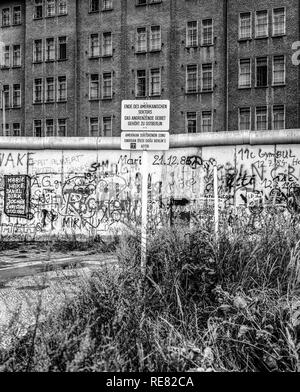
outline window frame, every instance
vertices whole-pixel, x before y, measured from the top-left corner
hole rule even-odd
[[[89,117],[89,133],[90,137],[99,137],[99,117],[97,116],[93,117]],[[92,120],[94,120],[97,119],[97,135],[92,135]]]
[[[162,90],[161,83],[161,69],[160,67],[156,67],[154,68],[150,68],[149,71],[149,96],[153,97],[156,96],[161,96],[161,88]],[[153,93],[151,89],[152,84],[153,86],[152,79],[153,75],[152,72],[158,70],[159,72],[158,71],[159,79],[159,90],[156,94],[156,92]]]
[[[186,86],[185,90],[186,94],[194,94],[199,92],[199,68],[198,64],[187,64],[186,67]],[[196,79],[196,84],[195,89],[193,89],[189,88],[189,83],[191,80],[190,81],[188,77],[189,75],[189,71],[188,73],[190,67],[195,67],[196,72],[196,76],[195,81]]]
[[[44,133],[43,132],[43,121],[40,119],[33,119],[33,137],[43,137]],[[41,135],[39,136],[36,135],[36,129],[39,128],[40,128]],[[38,122],[40,123],[40,126],[36,126],[37,121]]]
[[[268,110],[268,106],[266,105],[262,105],[264,106],[256,106],[255,109],[255,131],[261,131],[268,130],[269,128],[269,121],[268,114],[269,116]],[[266,108],[266,129],[263,129],[259,130],[257,126],[258,125],[257,118],[258,112],[257,114],[258,110],[259,109],[263,109],[261,108]]]
[[[277,130],[286,129],[286,105],[284,104],[275,104],[273,105],[272,106],[272,130]],[[282,128],[275,128],[274,125],[274,108],[278,108],[279,107],[283,107],[283,119],[284,127]]]
[[[286,56],[284,55],[276,55],[272,56],[272,85],[273,87],[282,86],[286,85]],[[281,57],[283,58],[283,82],[279,83],[275,83],[274,81],[274,77],[275,73],[274,74],[275,69],[274,66],[274,62],[275,58],[278,58]]]
[[[239,67],[238,80],[238,88],[241,89],[247,89],[252,87],[252,63],[251,58],[240,58],[238,62]],[[241,75],[242,77],[241,68],[241,63],[246,61],[249,62],[249,85],[241,85]]]
[[[68,50],[67,45],[68,41],[67,36],[60,36],[58,37],[57,38],[57,54],[56,60],[59,61],[67,61],[68,59]],[[65,57],[63,58],[60,57],[60,52],[62,44],[63,45],[65,45]],[[65,39],[65,42],[59,42],[63,39]]]
[[[11,7],[4,7],[6,8],[2,8],[1,17],[1,26],[2,28],[9,27],[12,25],[11,14]],[[4,11],[7,11],[8,9],[8,22],[4,24]]]
[[[213,130],[213,111],[211,110],[202,110],[201,113],[201,132],[212,132]],[[210,123],[211,121],[210,130],[208,131],[204,131],[204,125],[203,123],[204,113],[206,114],[210,113]]]
[[[159,25],[151,25],[150,28],[149,46],[149,50],[150,52],[154,52],[161,51],[162,44],[161,37],[161,26]],[[156,42],[153,39],[153,34],[154,36],[152,29],[155,28],[159,28],[159,45],[157,46],[153,45],[153,42]]]
[[[21,83],[14,83],[12,86],[12,108],[21,108],[22,106],[22,98]],[[19,91],[18,100],[19,100],[19,104],[15,104],[14,99],[15,101],[15,92],[18,91]],[[19,86],[19,89],[17,90],[16,91],[15,86]]]
[[[102,81],[101,95],[101,99],[104,100],[109,100],[113,98],[113,73],[112,71],[102,72],[101,82]],[[110,94],[108,95],[104,94],[105,91],[107,87],[107,86],[104,85],[109,81],[110,81]],[[111,77],[106,80],[104,79],[105,75],[111,75],[109,76]]]
[[[257,10],[255,13],[255,38],[258,39],[268,38],[269,36],[269,14],[268,9],[263,9],[265,10]],[[264,35],[258,35],[257,31],[258,23],[258,14],[260,13],[266,13],[267,19],[266,17],[267,22],[266,27],[266,34]]]
[[[204,93],[209,92],[213,92],[214,88],[214,70],[213,63],[204,63],[202,64],[201,65],[201,92]],[[209,89],[204,89],[203,87],[204,83],[203,73],[204,75],[203,69],[206,65],[207,66],[210,65],[211,67],[211,88]]]
[[[112,137],[112,129],[113,131],[112,122],[112,118],[113,120],[112,116],[102,116],[101,123],[101,136],[104,137]],[[110,120],[110,135],[104,135],[104,119],[108,119],[109,118]]]
[[[135,97],[140,98],[147,97],[147,70],[145,69],[137,69],[135,75],[136,79],[135,84]],[[138,94],[139,79],[143,79],[144,80],[145,90],[145,94],[143,95]],[[138,76],[138,72],[142,72],[142,71],[144,72],[144,76],[140,77]]]
[[[239,107],[238,110],[238,130],[241,131],[249,131],[251,130],[252,122],[252,113],[250,105],[249,107]],[[241,110],[249,110],[249,129],[241,129]]]
[[[186,112],[185,121],[185,127],[186,133],[190,134],[197,133],[198,133],[197,115],[197,112]],[[189,115],[192,115],[190,114],[194,114],[195,128],[195,132],[189,132]]]
[[[255,58],[255,88],[265,88],[269,86],[269,60],[268,56],[260,56]],[[266,81],[267,81],[266,85],[258,86],[257,80],[258,82],[257,61],[259,59],[265,59],[267,60],[266,71],[267,69]]]
[[[147,37],[148,39],[147,29],[144,25],[143,27],[137,27],[136,30],[136,38],[135,53],[138,54],[142,54],[147,52],[148,48],[148,42]],[[143,30],[145,37],[144,41],[139,40],[139,30]],[[145,48],[140,49],[139,46],[139,44],[142,42],[146,43],[145,44]]]
[[[56,99],[56,94],[55,77],[51,76],[45,78],[45,92],[44,103],[54,103]],[[53,99],[49,99],[49,95],[50,91],[53,95]],[[49,86],[52,86],[52,89],[49,89]],[[51,83],[49,83],[49,80],[51,80]]]
[[[187,21],[186,24],[186,45],[185,43],[186,48],[194,48],[199,46],[199,24],[198,20],[195,20],[191,21]],[[195,45],[194,42],[191,41],[188,39],[192,37],[188,34],[195,29],[196,31],[196,41]],[[193,28],[189,27],[189,23],[196,23],[196,27]]]
[[[67,118],[57,118],[56,131],[56,135],[59,137],[67,137]],[[59,135],[59,130],[60,126],[59,122],[62,121],[66,122],[65,123],[65,134],[63,136]]]
[[[33,104],[42,104],[44,100],[44,82],[43,78],[39,77],[40,78],[34,78],[33,81]],[[41,86],[40,94],[41,98],[42,99],[38,100],[36,98],[36,88],[37,86]],[[39,80],[41,81],[41,84],[39,85],[36,84],[36,81]]]
[[[214,44],[214,27],[213,18],[204,18],[206,19],[202,19],[201,24],[201,46],[213,46]],[[211,27],[208,28],[211,28],[211,41],[207,42],[204,42],[204,30],[205,32],[204,22],[206,22],[207,21],[211,21]],[[207,27],[206,28],[207,30]]]
[[[33,63],[42,63],[44,59],[44,40],[42,39],[34,39],[33,42]],[[41,59],[37,59],[37,48],[36,44],[37,42],[41,43],[41,49],[40,51],[41,55]]]
[[[45,11],[44,4],[43,0],[35,0],[34,3],[34,9],[33,16],[33,20],[39,20],[43,18],[44,16]],[[37,10],[40,9],[41,11],[41,16],[37,16]]]
[[[89,76],[89,99],[90,101],[99,100],[100,98],[100,82],[99,73],[91,73]],[[93,90],[97,91],[97,93],[95,97],[92,96],[92,92]],[[94,77],[97,76],[97,80],[92,80],[93,76]],[[96,85],[96,87],[92,87],[92,83],[95,83]]]
[[[45,137],[55,137],[56,133],[55,127],[55,123],[54,118],[46,118],[44,124],[45,127],[44,132]],[[48,121],[52,121],[53,133],[52,135],[48,135],[47,132],[47,127],[49,126],[46,124],[50,122]]]
[[[63,102],[67,102],[67,96],[68,92],[67,79],[66,75],[61,75],[59,76],[58,76],[56,81],[57,85],[57,93],[56,100],[58,103]],[[60,85],[61,86],[63,82],[60,81],[60,78],[64,78],[65,89],[63,90],[60,89]],[[60,91],[65,91],[65,95],[62,99],[60,96]]]
[[[95,13],[100,12],[100,0],[89,0],[89,13]],[[92,9],[92,5],[94,4],[95,1],[97,5],[96,9]]]
[[[17,5],[12,7],[12,26],[17,26],[22,24],[22,7],[21,5]],[[18,8],[20,9],[19,12],[20,18],[18,22],[16,24],[15,20],[16,10],[14,9]]]
[[[112,57],[113,53],[113,36],[111,31],[107,31],[102,33],[102,44],[99,50],[100,52],[101,50],[101,56],[104,57]],[[106,36],[110,36],[110,45],[108,46],[110,49],[110,50],[111,51],[107,52],[103,49],[108,47],[107,46],[106,44],[105,46],[106,39],[105,35]],[[100,41],[100,38],[99,39]]]
[[[282,7],[277,7],[272,9],[272,37],[278,37],[286,35],[286,7],[284,6]],[[284,13],[284,32],[282,33],[274,33],[274,27],[275,25],[274,20],[275,12],[273,11],[280,10],[283,9]]]
[[[239,40],[248,40],[252,39],[253,29],[252,24],[252,20],[253,16],[251,11],[247,11],[245,12],[240,12],[239,15]],[[249,35],[247,36],[242,36],[241,34],[242,30],[241,29],[242,27],[241,23],[242,19],[241,20],[241,15],[247,15],[245,14],[249,14],[250,18],[250,28]]]
[[[89,58],[93,59],[94,58],[99,58],[100,56],[100,40],[99,33],[91,33],[89,36]],[[93,39],[94,38],[96,38],[97,36],[97,39],[98,45],[94,47],[93,45],[92,47]],[[93,51],[95,51],[95,48],[99,49],[97,50],[98,54],[94,54]]]
[[[56,16],[56,0],[45,0],[45,18],[52,18]],[[53,14],[49,14],[48,12],[49,8],[48,9],[49,5],[49,4],[53,4],[54,13]]]

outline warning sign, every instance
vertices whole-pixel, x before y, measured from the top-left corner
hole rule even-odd
[[[121,149],[124,150],[169,150],[169,132],[134,132],[121,132]]]
[[[121,129],[124,131],[130,131],[128,130],[137,131],[146,130],[153,131],[169,131],[170,113],[170,100],[122,100],[122,114]]]

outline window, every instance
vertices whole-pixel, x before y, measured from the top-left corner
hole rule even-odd
[[[189,47],[194,47],[198,46],[198,22],[196,21],[189,21],[191,22],[187,22],[186,42],[186,46]]]
[[[58,60],[66,60],[67,58],[67,40],[65,36],[58,38]]]
[[[46,119],[45,136],[48,137],[55,136],[54,129],[54,120],[52,119]]]
[[[112,98],[112,73],[110,72],[106,72],[108,73],[103,73],[102,78],[102,98],[105,99]]]
[[[187,133],[196,133],[197,131],[197,119],[196,112],[188,112],[186,115],[186,129]]]
[[[99,135],[99,121],[98,117],[91,117],[89,123],[90,132],[90,136],[94,137],[98,137]]]
[[[15,107],[21,107],[21,88],[20,84],[14,84],[13,87],[13,101],[12,106]]]
[[[257,107],[256,110],[256,130],[267,130],[268,126],[267,113],[267,107],[265,106],[261,107]]]
[[[40,103],[42,102],[43,90],[43,80],[40,78],[34,80],[34,84],[33,101],[35,103]]]
[[[251,38],[252,34],[252,30],[251,26],[252,22],[251,13],[249,12],[245,13],[241,13],[240,15],[239,22],[239,39],[246,39]]]
[[[5,47],[4,45],[4,50],[3,59],[4,59],[3,63],[3,67],[8,68],[10,67],[10,47],[11,46],[7,45]]]
[[[147,4],[147,0],[136,0],[136,5],[146,5]]]
[[[66,101],[67,99],[67,83],[66,76],[59,76],[57,80],[57,101],[61,102],[62,101]]]
[[[112,36],[111,32],[107,32],[103,33],[103,38],[102,55],[105,56],[112,56]]]
[[[255,28],[256,26],[255,33],[255,37],[267,37],[268,35],[268,11],[264,10],[265,11],[257,11],[256,13],[256,17]]]
[[[89,99],[99,99],[99,75],[97,74],[91,74],[90,77],[89,95]]]
[[[239,64],[239,87],[242,88],[246,88],[251,87],[251,60],[249,59],[240,59]]]
[[[17,67],[21,66],[21,46],[19,45],[13,45],[13,67]]]
[[[47,38],[46,41],[46,50],[45,61],[54,61],[55,59],[55,42],[54,38]]]
[[[46,17],[51,17],[55,16],[55,0],[46,0]]]
[[[34,127],[33,133],[35,137],[42,137],[42,121],[40,120],[34,120],[33,129]]]
[[[281,56],[274,56],[273,59],[273,73],[272,84],[275,85],[280,85],[285,84],[285,56],[283,55]]]
[[[13,7],[13,25],[17,25],[21,24],[21,6],[17,6]]]
[[[273,28],[272,32],[273,36],[280,35],[284,35],[286,32],[286,23],[285,8],[278,8],[273,10]]]
[[[58,0],[58,15],[66,15],[67,13],[67,0]]]
[[[112,136],[112,117],[110,116],[105,116],[107,117],[103,117],[102,122],[102,136]]]
[[[89,7],[90,5],[89,10],[91,12],[99,12],[99,0],[90,0]]]
[[[203,64],[202,67],[202,91],[209,91],[213,90],[213,73],[212,64]]]
[[[272,124],[272,128],[275,130],[285,129],[285,109],[284,105],[274,105],[273,107]]]
[[[65,137],[67,134],[67,120],[65,119],[58,119],[57,126],[57,136],[61,137]]]
[[[186,93],[193,93],[198,92],[198,66],[196,65],[187,65],[186,72]]]
[[[267,57],[263,57],[261,58],[257,58],[256,61],[256,86],[259,87],[266,87],[268,84],[268,64]]]
[[[150,70],[149,92],[149,95],[152,96],[157,96],[161,94],[161,73],[159,68],[155,68]]]
[[[203,111],[202,114],[202,122],[201,124],[202,132],[211,132],[212,130],[212,112],[210,111]]]
[[[3,136],[11,136],[10,133],[10,126],[9,124],[5,124],[5,131],[3,131],[3,125],[2,123],[2,128]]]
[[[146,71],[144,70],[137,70],[137,73],[136,78],[137,76],[136,83],[136,96],[139,97],[145,97],[146,95]]]
[[[35,40],[33,46],[33,61],[36,62],[42,62],[43,58],[43,43],[41,39],[37,40]]]
[[[10,8],[5,8],[3,9],[2,10],[2,25],[3,27],[11,25],[10,24]]]
[[[100,56],[100,50],[99,35],[97,34],[91,34],[90,37],[90,57],[96,57]]]
[[[250,130],[251,128],[251,111],[249,107],[245,108],[240,108],[239,111],[239,130]]]
[[[46,78],[45,96],[45,102],[54,102],[55,98],[55,90],[54,77],[50,77]]]
[[[136,52],[146,52],[147,48],[147,39],[146,28],[138,28],[137,31]]]
[[[213,23],[212,19],[207,19],[202,21],[202,45],[212,45],[213,43]]]
[[[21,124],[19,123],[13,123],[13,136],[19,137],[20,135],[21,137]]]
[[[157,51],[161,50],[161,30],[160,26],[151,26],[150,31],[150,51]]]
[[[3,94],[4,104],[6,108],[10,107],[10,86],[8,85],[3,85]]]
[[[111,10],[113,7],[113,1],[111,0],[103,0],[102,6],[102,10]]]
[[[34,19],[39,19],[43,17],[43,0],[35,0],[34,11]]]

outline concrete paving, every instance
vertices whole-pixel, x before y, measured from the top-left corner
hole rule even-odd
[[[21,336],[25,333],[29,326],[35,324],[37,309],[40,305],[41,309],[39,320],[43,320],[56,311],[65,303],[79,294],[86,284],[94,269],[105,268],[117,268],[117,256],[112,253],[97,253],[90,251],[50,252],[28,247],[8,250],[0,252],[0,348],[7,348],[14,336]]]

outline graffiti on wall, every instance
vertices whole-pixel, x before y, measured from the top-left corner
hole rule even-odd
[[[0,151],[0,229],[2,238],[21,239],[34,239],[52,234],[58,236],[74,234],[82,237],[103,235],[116,231],[139,227],[141,223],[141,211],[142,157],[138,152],[110,151],[40,151],[20,153],[16,151]],[[157,152],[149,153],[148,200],[148,229],[153,232],[158,227],[177,223],[197,225],[212,214],[214,205],[213,178],[214,165],[217,165],[218,181],[219,209],[222,219],[230,224],[236,215],[243,216],[252,224],[259,221],[261,216],[272,212],[288,214],[296,217],[300,212],[300,145],[284,146],[232,146],[174,149],[163,153]]]

